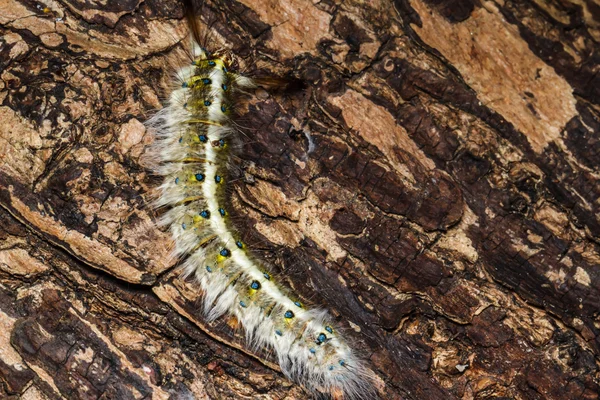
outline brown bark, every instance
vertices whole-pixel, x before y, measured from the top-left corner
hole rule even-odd
[[[599,69],[600,5],[597,0],[459,1],[447,0],[312,1],[304,0],[212,0],[203,9],[203,21],[211,23],[210,45],[233,48],[249,69],[298,77],[306,87],[281,93],[259,92],[241,112],[240,124],[247,127],[231,197],[240,230],[259,255],[275,265],[283,281],[308,302],[329,308],[380,379],[376,383],[382,399],[598,399],[600,390],[600,163],[600,78]],[[146,149],[152,140],[141,125],[164,96],[173,68],[185,58],[186,26],[177,2],[133,1],[111,2],[0,0],[0,282],[0,398],[125,398],[304,399],[306,394],[280,374],[269,355],[249,352],[233,319],[207,325],[199,313],[200,294],[194,285],[181,281],[168,255],[169,235],[154,226],[155,213],[147,208],[148,193],[159,181],[147,171]]]

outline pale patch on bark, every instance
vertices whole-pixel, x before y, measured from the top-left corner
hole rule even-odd
[[[73,360],[77,362],[78,363],[82,361],[86,364],[90,364],[93,362],[94,358],[94,351],[90,348],[79,348],[74,352],[72,356]],[[75,366],[78,364],[73,364]]]
[[[291,58],[305,52],[314,53],[318,43],[322,39],[329,36],[329,30],[331,15],[317,8],[309,2],[298,0],[241,0],[242,3],[254,10],[262,21],[272,26],[272,39],[266,42],[270,48],[280,51],[285,58]]]
[[[20,371],[25,368],[23,360],[18,352],[11,346],[11,335],[13,331],[14,325],[17,320],[0,311],[0,360],[16,369]]]
[[[83,147],[78,149],[73,152],[73,158],[80,163],[91,163],[93,160],[93,156],[91,152],[86,148]]]
[[[398,159],[394,153],[395,149],[401,149],[412,155],[424,166],[430,170],[435,170],[435,164],[423,152],[409,136],[405,129],[397,124],[393,116],[381,106],[375,104],[359,93],[349,90],[342,95],[328,99],[331,103],[342,110],[342,116],[348,127],[356,131],[363,139],[377,147],[398,172],[404,177],[406,182],[415,184],[416,180],[412,173]]]
[[[585,286],[590,286],[591,282],[590,276],[589,275],[585,270],[580,267],[577,267],[574,276],[573,276],[576,281]]]
[[[28,10],[25,6],[20,3],[16,1],[6,0],[0,0],[0,24],[6,24],[16,19],[21,18],[32,15],[31,11]]]
[[[276,234],[273,229],[261,230],[267,226],[265,224],[256,227],[260,233],[268,237],[272,242],[281,244],[284,239],[286,245],[293,248],[298,246],[299,238],[303,236],[309,237],[322,248],[327,250],[328,256],[335,260],[342,260],[348,253],[337,243],[337,233],[330,228],[328,224],[337,208],[327,203],[323,203],[312,191],[308,192],[306,198],[301,202],[294,201],[286,197],[284,193],[275,189],[273,185],[260,181],[255,185],[247,188],[261,204],[261,211],[273,217],[282,216],[298,221],[297,225],[288,224],[289,228],[297,233],[288,232],[283,236],[281,231]]]
[[[52,32],[50,33],[46,33],[39,36],[41,40],[46,46],[51,47],[57,47],[63,43],[63,40],[62,36]]]
[[[23,400],[45,400],[49,397],[47,397],[35,386],[31,386],[21,395],[20,399]]]
[[[555,235],[565,239],[568,232],[567,228],[569,224],[569,220],[566,214],[550,203],[548,202],[542,205],[536,212],[534,216],[535,220],[541,223]]]
[[[29,255],[26,250],[18,248],[14,248],[0,251],[0,269],[12,275],[31,276],[39,274],[48,270],[48,266],[45,265]]]
[[[121,127],[120,133],[118,138],[118,142],[121,148],[123,154],[127,153],[132,147],[142,142],[146,130],[144,126],[141,122],[136,119],[131,119]]]
[[[305,237],[296,229],[296,225],[288,221],[276,220],[269,224],[262,223],[260,222],[255,225],[255,229],[268,239],[271,242],[280,245],[285,245],[293,247],[297,247],[298,243]]]
[[[8,188],[11,193],[11,205],[18,213],[17,218],[40,231],[64,243],[68,246],[67,251],[96,267],[103,266],[107,268],[114,276],[132,283],[139,283],[143,276],[143,272],[136,269],[124,261],[114,256],[110,248],[97,241],[90,238],[75,230],[71,230],[51,217],[32,210],[25,204],[15,197],[10,187]],[[64,247],[61,243],[57,243],[59,246]]]
[[[44,170],[45,161],[34,155],[36,150],[40,150],[43,144],[39,132],[34,129],[30,124],[17,115],[14,111],[7,107],[0,107],[0,120],[2,123],[0,126],[0,170],[14,177],[23,182],[33,182]]]
[[[478,258],[478,254],[471,240],[466,233],[470,226],[478,223],[478,217],[465,205],[462,219],[458,225],[443,235],[436,244],[436,246],[451,252],[460,258],[466,259],[470,263],[475,263]]]
[[[556,285],[559,285],[564,283],[567,275],[565,270],[561,267],[557,272],[553,269],[548,269],[546,273],[544,274],[548,279],[551,282]]]
[[[542,346],[548,343],[552,338],[555,331],[555,327],[549,319],[542,312],[529,308],[515,307],[514,309],[509,311],[505,319],[502,320],[503,324],[511,328],[517,336],[524,336],[536,346]]]
[[[312,192],[309,192],[307,198],[301,205],[301,211],[300,215],[299,226],[303,233],[317,243],[321,248],[326,249],[329,257],[336,261],[341,261],[347,256],[347,252],[338,244],[337,237],[337,233],[330,228],[329,223],[337,208],[327,203],[323,204],[319,198]]]
[[[436,12],[431,10],[421,0],[412,0],[411,4],[419,14],[423,23],[422,28],[413,24],[414,29],[427,44],[441,52],[461,73],[466,82],[477,91],[478,97],[484,105],[498,112],[526,136],[533,150],[539,153],[550,143],[560,139],[560,133],[567,122],[577,114],[575,106],[576,101],[569,84],[531,51],[527,43],[521,38],[517,27],[507,24],[498,10],[492,6],[476,9],[466,21],[453,25]]]
[[[247,188],[259,204],[262,212],[271,217],[282,216],[295,221],[299,219],[300,208],[297,202],[292,199],[290,199],[277,187],[265,181],[259,180],[253,185],[248,185]],[[249,204],[254,202],[248,200]]]
[[[51,33],[63,35],[69,44],[78,46],[93,54],[110,59],[131,59],[141,55],[153,54],[171,46],[186,37],[188,33],[186,25],[183,21],[174,22],[168,21],[148,20],[146,27],[149,33],[143,33],[135,28],[131,27],[127,35],[115,35],[109,32],[105,33],[97,30],[88,30],[81,32],[78,19],[70,17],[70,13],[65,13],[63,6],[53,1],[47,13],[40,9],[39,12],[33,12],[17,2],[9,0],[0,0],[0,24],[5,24],[18,29],[27,29],[35,35],[40,36]],[[74,7],[70,7],[70,12],[78,14],[87,19],[91,19],[97,14],[101,15],[108,22],[117,23],[120,17],[131,11],[125,11],[119,14],[110,12],[100,9],[90,9],[82,12]],[[49,37],[51,47],[56,45],[59,36]],[[143,36],[146,40],[138,40]]]
[[[510,242],[512,243],[514,251],[521,253],[521,255],[527,258],[531,257],[536,254],[542,250],[539,248],[532,248],[525,244],[522,238],[517,237],[512,231],[509,235],[511,238]]]

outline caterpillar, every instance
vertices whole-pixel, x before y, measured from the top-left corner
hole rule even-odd
[[[247,246],[235,231],[225,202],[228,167],[238,133],[233,122],[235,99],[243,92],[256,88],[259,82],[236,71],[236,56],[223,49],[210,52],[203,47],[201,41],[193,3],[187,0],[184,4],[194,43],[191,63],[176,72],[179,79],[165,107],[148,121],[147,125],[156,135],[153,151],[157,159],[156,172],[165,178],[159,188],[155,207],[167,209],[158,222],[170,229],[174,242],[174,255],[181,260],[182,278],[193,277],[203,292],[203,310],[207,322],[228,314],[237,318],[244,330],[248,345],[253,349],[266,349],[274,353],[284,374],[313,394],[348,399],[374,399],[371,381],[372,373],[356,355],[329,319],[327,312],[307,307],[277,282],[265,266],[249,252]]]

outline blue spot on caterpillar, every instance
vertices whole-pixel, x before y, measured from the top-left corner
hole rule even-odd
[[[323,343],[327,340],[327,336],[323,333],[320,333],[317,338],[316,340],[316,344],[321,345]]]
[[[223,257],[229,257],[231,254],[229,250],[225,248],[220,251],[220,255]]]
[[[267,353],[273,352],[280,361],[283,373],[318,396],[324,392],[331,397],[350,399],[371,399],[376,398],[369,387],[372,374],[354,353],[343,334],[324,313],[304,306],[296,295],[286,290],[276,277],[265,271],[267,267],[251,255],[248,248],[236,233],[223,202],[228,194],[225,183],[231,148],[229,137],[238,134],[233,119],[237,95],[257,87],[256,81],[239,73],[235,56],[226,51],[218,50],[211,53],[196,46],[192,62],[179,71],[181,87],[176,84],[168,105],[149,122],[149,127],[158,130],[156,150],[166,184],[160,187],[161,194],[155,205],[171,207],[165,218],[170,227],[176,245],[175,255],[184,259],[181,268],[184,276],[195,276],[205,296],[206,320],[211,321],[227,314],[236,316],[252,340],[249,347],[264,346]],[[194,31],[194,36],[198,42],[203,36]],[[194,184],[181,184],[180,175],[184,181]],[[217,212],[222,218],[210,217]],[[185,0],[188,8],[192,0]]]

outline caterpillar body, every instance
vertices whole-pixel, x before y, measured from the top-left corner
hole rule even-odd
[[[174,254],[182,260],[182,276],[192,276],[199,284],[203,293],[205,318],[211,322],[225,314],[235,315],[243,327],[248,345],[254,349],[265,349],[273,351],[284,374],[314,394],[347,399],[369,399],[374,397],[370,382],[372,373],[357,356],[329,320],[326,312],[306,307],[276,282],[262,263],[252,256],[232,225],[224,200],[229,160],[237,132],[232,123],[234,101],[239,93],[257,86],[256,81],[235,72],[235,56],[226,51],[208,52],[195,43],[192,63],[176,73],[181,82],[171,94],[167,105],[148,121],[148,126],[156,135],[154,150],[158,163],[156,171],[164,177],[155,206],[168,208],[161,218],[160,223],[170,227],[175,245]],[[194,31],[195,22],[189,21],[197,43],[199,35]]]

